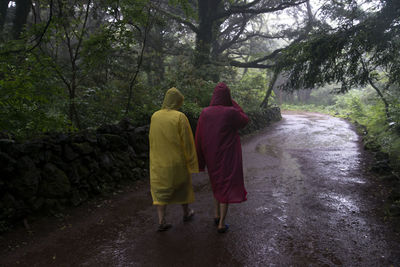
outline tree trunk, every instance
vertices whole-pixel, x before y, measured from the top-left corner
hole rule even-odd
[[[19,39],[24,27],[26,24],[29,12],[30,12],[31,6],[31,0],[19,0],[17,1],[16,2],[16,12],[15,17],[13,23],[13,27],[12,31],[14,40],[15,39]]]
[[[4,25],[6,18],[8,9],[8,5],[10,1],[8,0],[0,0],[0,34],[3,31]]]
[[[268,104],[269,98],[271,94],[275,84],[278,77],[279,73],[278,71],[274,71],[271,81],[267,90],[266,95],[260,106],[263,108],[267,108],[268,106]]]
[[[389,104],[385,97],[384,97],[382,93],[369,76],[368,79],[368,80],[370,84],[375,90],[381,99],[385,106],[386,121],[389,122],[390,122],[391,118],[390,120],[389,105]]]
[[[147,54],[143,63],[143,69],[147,74],[147,82],[149,86],[155,86],[159,84],[164,81],[165,71],[165,62],[164,64],[165,56],[164,50],[165,48],[165,39],[163,35],[163,27],[157,24],[153,26],[153,30],[149,33],[148,40],[148,44],[145,50],[145,54]]]
[[[215,18],[217,13],[220,6],[221,0],[198,0],[198,10],[199,24],[198,31],[196,35],[196,45],[194,59],[194,64],[197,69],[198,75],[202,78],[206,80],[213,80],[214,82],[218,81],[219,77],[218,73],[216,73],[215,68],[210,68],[210,58],[212,50],[212,45],[216,40],[219,26],[216,22]]]

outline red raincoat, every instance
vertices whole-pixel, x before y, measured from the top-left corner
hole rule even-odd
[[[249,119],[238,104],[231,99],[230,90],[224,83],[219,83],[214,90],[210,106],[203,109],[198,121],[195,139],[199,166],[199,171],[204,171],[205,165],[207,167],[214,196],[220,203],[237,203],[245,201],[247,193],[244,186],[241,144],[238,129],[242,128],[247,124]]]

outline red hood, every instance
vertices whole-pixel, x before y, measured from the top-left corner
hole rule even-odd
[[[225,106],[232,106],[232,104],[230,90],[225,83],[221,82],[215,87],[211,101],[210,106],[220,105]]]

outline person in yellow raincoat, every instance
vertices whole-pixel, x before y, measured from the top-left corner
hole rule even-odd
[[[193,217],[194,211],[190,209],[188,204],[194,202],[194,194],[192,184],[191,173],[198,173],[198,166],[197,155],[192,131],[188,119],[183,113],[177,110],[183,105],[184,97],[179,90],[175,88],[171,88],[166,93],[161,109],[152,115],[149,134],[150,150],[150,181],[151,193],[153,200],[153,204],[157,206],[157,210],[159,221],[158,231],[165,231],[173,226],[166,222],[166,208],[167,204],[182,204],[183,212],[183,220],[188,221]]]

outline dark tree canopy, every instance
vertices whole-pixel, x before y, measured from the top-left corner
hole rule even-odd
[[[317,28],[307,39],[291,45],[283,52],[279,58],[278,68],[287,73],[288,77],[287,89],[310,88],[327,83],[338,83],[342,85],[340,91],[344,92],[357,85],[366,85],[373,76],[373,70],[383,70],[387,75],[389,84],[400,84],[400,2],[395,0],[380,1],[380,9],[375,12],[365,12],[356,8],[351,12],[345,13],[341,10],[336,10],[335,16],[340,17],[342,22],[339,27],[334,28],[326,27]]]

